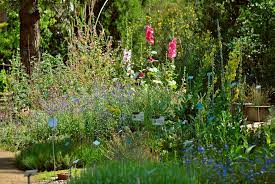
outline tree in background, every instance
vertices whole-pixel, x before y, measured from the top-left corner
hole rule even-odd
[[[25,66],[27,73],[31,75],[32,71],[32,62],[35,61],[39,61],[40,59],[40,54],[39,50],[40,42],[40,35],[39,24],[40,16],[38,8],[38,0],[22,0],[24,1],[20,1],[20,8],[19,12],[20,20],[20,55],[22,64]]]
[[[208,1],[202,0],[200,6],[202,11],[202,15],[200,20],[201,24],[201,31],[205,31],[209,30],[212,34],[213,37],[217,37],[216,20],[218,19],[220,23],[224,57],[227,60],[228,53],[232,51],[237,42],[241,43],[243,58],[243,70],[244,74],[247,78],[247,82],[251,84],[254,83],[259,83],[266,86],[274,86],[275,80],[273,72],[275,69],[275,62],[273,57],[272,59],[272,50],[274,51],[275,44],[274,43],[274,5],[274,1],[270,0],[206,0]]]
[[[275,2],[271,0],[253,0],[246,6],[241,7],[240,11],[240,15],[237,20],[238,30],[234,30],[239,34],[231,41],[234,43],[239,40],[242,45],[242,49],[244,56],[244,69],[246,73],[247,78],[249,83],[259,83],[266,86],[271,86],[275,87],[275,79],[274,75],[275,67],[274,53],[275,47],[275,12],[274,10],[275,6]]]

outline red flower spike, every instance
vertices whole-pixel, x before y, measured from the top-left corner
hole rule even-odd
[[[174,59],[175,58],[177,54],[176,49],[176,45],[177,43],[176,38],[172,38],[174,39],[169,43],[168,52],[168,56],[170,59]]]
[[[149,25],[147,25],[146,28],[146,39],[152,46],[154,43],[154,32],[153,28]]]

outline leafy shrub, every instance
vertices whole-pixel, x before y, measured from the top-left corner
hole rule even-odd
[[[79,159],[78,167],[82,167],[86,165],[90,165],[94,162],[98,161],[103,158],[101,149],[96,147],[91,144],[81,145],[77,143],[74,143],[69,140],[61,141],[56,141],[54,146],[55,152],[55,167],[59,170],[64,169],[68,169],[73,166],[74,166],[73,161]],[[52,144],[49,140],[48,143],[33,144],[33,145],[26,147],[17,154],[16,158],[17,166],[22,169],[37,169],[40,171],[49,170],[53,170],[54,166]]]
[[[19,17],[17,13],[16,12],[11,10],[12,11],[8,11],[8,21],[6,27],[5,25],[5,29],[1,29],[0,27],[0,44],[1,42],[0,49],[0,64],[5,63],[9,63],[9,58],[10,60],[15,53],[16,55],[17,50],[19,47],[19,21],[17,21]]]
[[[7,76],[5,70],[1,70],[0,75],[0,92],[5,92],[7,89],[8,83],[7,85],[8,81]]]

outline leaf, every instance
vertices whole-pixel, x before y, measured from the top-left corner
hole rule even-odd
[[[156,55],[157,53],[157,51],[151,51],[152,56],[153,55]]]
[[[271,148],[275,148],[275,143],[271,143],[270,146]]]
[[[271,143],[271,138],[270,134],[266,133],[266,141],[269,146]]]
[[[255,146],[256,148],[256,145],[253,145],[249,147],[246,149],[246,154],[249,154],[252,150]]]

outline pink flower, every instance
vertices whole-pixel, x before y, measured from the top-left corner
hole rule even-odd
[[[153,62],[158,61],[152,57],[149,57],[148,60],[148,62],[152,63]]]
[[[177,42],[176,43],[176,38],[172,38],[174,39],[169,43],[168,52],[168,56],[170,59],[174,59],[175,58],[177,54],[176,50],[176,46]]]
[[[154,32],[153,28],[149,25],[147,25],[146,28],[146,39],[152,46],[154,43]]]
[[[145,73],[141,72],[140,72],[138,76],[138,78],[144,78],[145,77]]]

